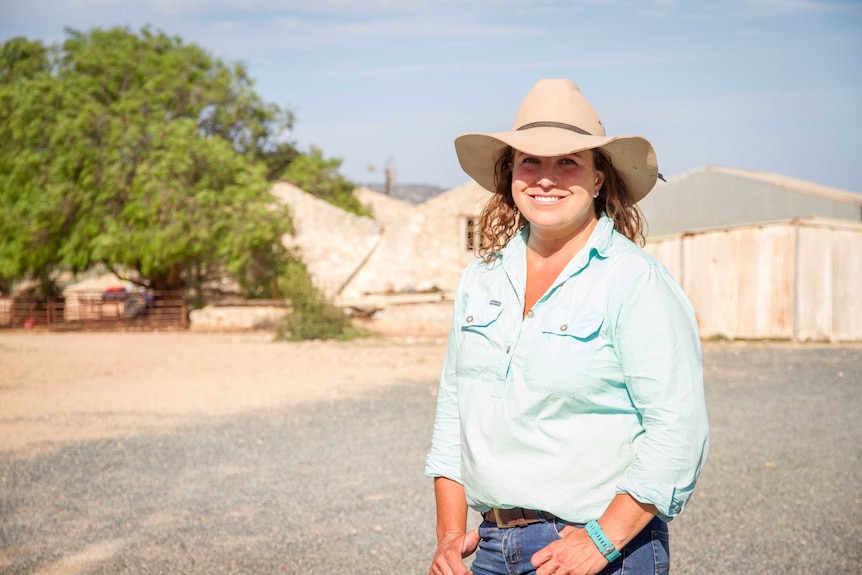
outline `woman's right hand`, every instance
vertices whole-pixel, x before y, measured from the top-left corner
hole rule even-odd
[[[471,575],[471,571],[466,566],[463,560],[473,554],[478,546],[479,540],[478,529],[465,533],[461,531],[454,531],[448,532],[439,540],[431,567],[428,575]]]

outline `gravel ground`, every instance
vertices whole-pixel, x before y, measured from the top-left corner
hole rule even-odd
[[[429,444],[436,388],[434,380],[364,390],[356,396],[283,406],[225,417],[195,420],[193,424],[118,438],[76,441],[30,455],[0,451],[0,573],[51,575],[94,574],[425,574],[434,545],[434,508],[431,481],[422,477],[423,459]],[[862,385],[862,347],[776,344],[726,344],[705,344],[706,390],[712,430],[712,449],[694,498],[683,515],[671,523],[673,574],[846,574],[862,572],[862,426],[859,422]]]

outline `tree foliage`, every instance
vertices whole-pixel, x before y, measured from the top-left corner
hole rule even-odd
[[[291,311],[276,325],[276,338],[280,340],[295,341],[314,339],[348,339],[366,334],[353,327],[350,317],[342,310],[337,308],[323,299],[305,271],[303,262],[292,262],[293,272],[282,275],[282,291],[291,294]]]
[[[226,275],[234,279],[248,295],[276,296],[281,276],[290,272],[292,259],[280,240],[291,228],[289,212],[270,195],[271,181],[287,171],[305,178],[296,162],[304,158],[284,136],[294,119],[291,113],[259,98],[243,64],[226,64],[195,45],[145,28],[138,34],[123,28],[85,32],[69,30],[63,44],[48,47],[22,37],[7,41],[0,51],[0,277],[46,277],[59,268],[80,272],[101,263],[159,289],[193,288]],[[326,193],[343,200],[345,183],[332,159],[321,168],[329,170],[317,185],[335,182]]]

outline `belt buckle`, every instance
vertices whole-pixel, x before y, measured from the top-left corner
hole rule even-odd
[[[508,527],[500,518],[499,509],[495,507],[496,508],[492,508],[492,509],[496,524],[497,524],[498,528],[504,529]]]
[[[536,521],[529,521],[524,514],[524,510],[520,508],[508,509],[501,510],[509,512],[519,512],[520,517],[510,519],[509,521],[504,521],[500,515],[501,509],[493,508],[493,514],[498,528],[505,529],[516,527],[522,527],[534,522]]]

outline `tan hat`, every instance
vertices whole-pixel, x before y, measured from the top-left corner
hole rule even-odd
[[[544,157],[564,155],[588,149],[601,148],[625,182],[635,203],[647,195],[655,184],[658,176],[657,160],[653,147],[646,139],[639,136],[606,137],[604,127],[597,113],[573,81],[558,79],[543,79],[534,85],[525,97],[518,110],[512,131],[489,134],[470,133],[459,136],[455,141],[456,152],[463,170],[485,189],[494,191],[495,164],[507,147],[532,155]]]

